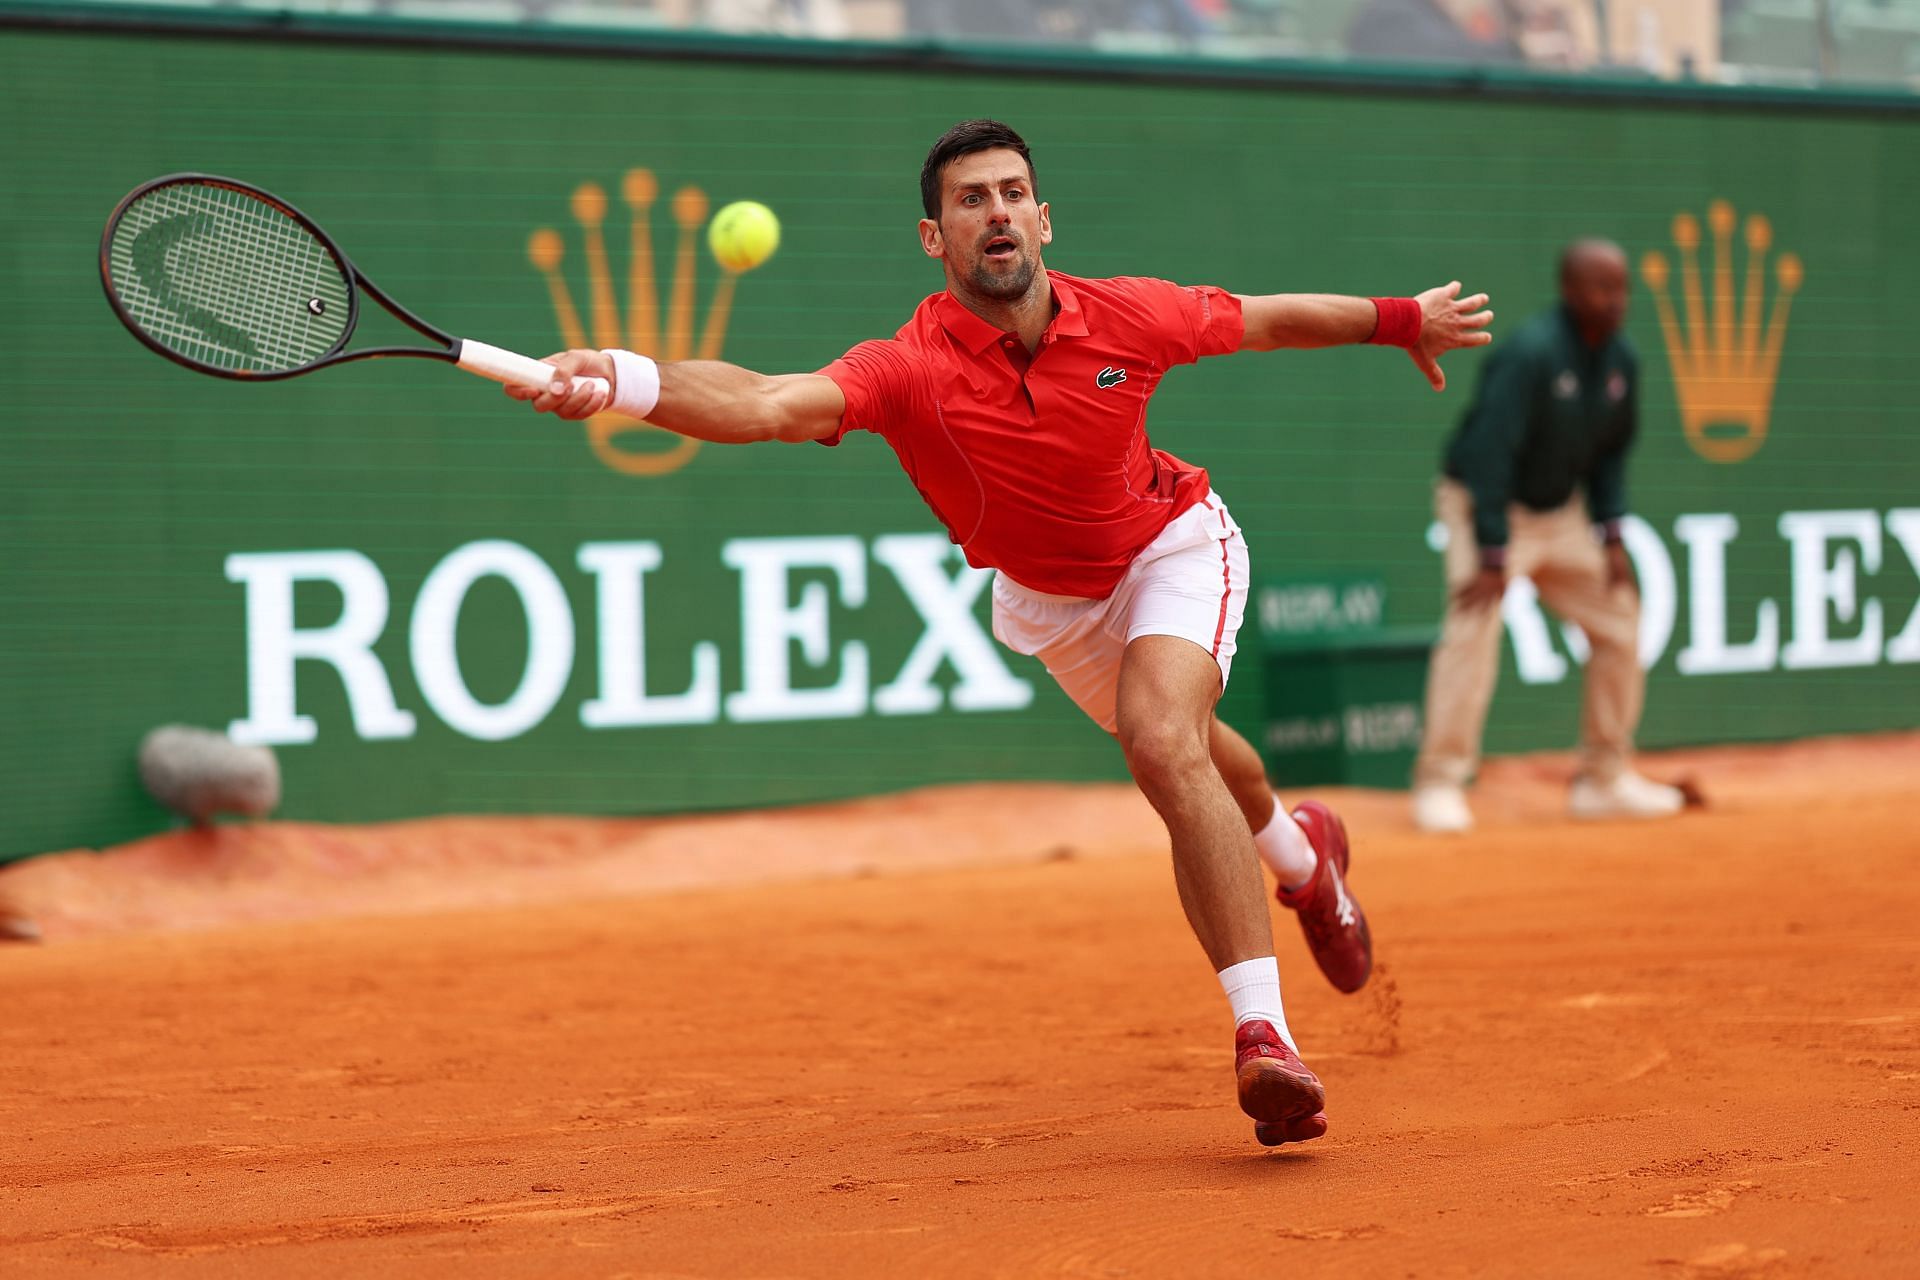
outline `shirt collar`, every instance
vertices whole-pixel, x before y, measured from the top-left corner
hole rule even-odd
[[[1048,273],[1060,305],[1050,328],[1056,337],[1072,337],[1087,336],[1089,332],[1078,295],[1064,277],[1056,273]]]
[[[936,313],[943,326],[968,350],[976,356],[1002,340],[1007,334],[969,309],[948,291],[939,295],[935,304]],[[1085,337],[1089,331],[1077,292],[1057,273],[1049,271],[1048,275],[1058,307],[1047,331],[1056,337]]]
[[[935,311],[943,327],[970,352],[977,356],[1001,340],[1004,335],[1002,331],[967,308],[948,290],[939,295],[935,303]]]

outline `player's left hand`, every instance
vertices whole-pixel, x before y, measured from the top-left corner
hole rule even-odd
[[[1490,297],[1483,293],[1461,299],[1461,282],[1453,281],[1446,285],[1427,290],[1416,297],[1422,309],[1422,325],[1417,343],[1409,349],[1409,355],[1437,392],[1445,389],[1446,379],[1438,363],[1439,357],[1455,349],[1490,344],[1493,336],[1485,330],[1495,313],[1484,309]]]
[[[1638,593],[1637,580],[1630,557],[1620,542],[1610,542],[1605,545],[1607,573],[1607,584],[1609,591],[1623,587]]]

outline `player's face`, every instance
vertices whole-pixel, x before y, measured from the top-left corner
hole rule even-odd
[[[1041,264],[1041,248],[1052,240],[1048,207],[1036,199],[1028,167],[1019,154],[1006,148],[972,153],[947,164],[943,177],[941,218],[921,221],[920,228],[925,252],[944,261],[951,281],[978,295],[1000,301],[1019,299],[1031,288]]]
[[[1563,295],[1583,327],[1596,334],[1609,336],[1620,328],[1626,315],[1629,295],[1629,282],[1626,258],[1616,251],[1596,250],[1581,255],[1571,263],[1563,285]]]

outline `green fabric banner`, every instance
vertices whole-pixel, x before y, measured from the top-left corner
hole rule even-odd
[[[98,289],[96,242],[113,202],[141,180],[177,169],[229,174],[277,192],[312,215],[383,289],[449,330],[537,355],[580,341],[724,357],[769,371],[807,370],[899,325],[940,277],[916,246],[917,170],[928,143],[958,117],[992,113],[1027,133],[1057,231],[1048,264],[1080,275],[1147,274],[1247,291],[1407,292],[1455,278],[1492,293],[1502,326],[1551,303],[1553,255],[1573,235],[1613,236],[1633,257],[1643,432],[1630,469],[1628,538],[1646,591],[1647,745],[1913,727],[1920,708],[1920,445],[1915,442],[1912,300],[1920,294],[1920,121],[1911,116],[1114,82],[1093,79],[12,29],[0,33],[1,296],[0,441],[0,857],[127,839],[166,824],[134,777],[139,737],[166,721],[221,727],[279,750],[289,818],[366,820],[445,811],[639,812],[803,801],[963,779],[1123,777],[1117,751],[1027,662],[985,634],[986,597],[877,438],[842,446],[697,447],[621,423],[540,420],[473,377],[422,362],[369,362],[273,385],[218,382],[161,362],[118,327]],[[1476,357],[1453,357],[1442,397],[1396,351],[1357,349],[1224,358],[1171,374],[1153,409],[1154,442],[1205,466],[1248,534],[1256,575],[1381,581],[1388,625],[1432,624],[1441,604],[1430,490],[1441,446],[1473,383]],[[1579,644],[1528,603],[1523,588],[1508,603],[1511,642],[1487,744],[1494,752],[1569,745],[1577,732]],[[738,198],[767,203],[784,223],[776,256],[737,278],[722,276],[703,239],[710,212]],[[1257,736],[1264,698],[1253,625],[1222,714]],[[385,342],[400,330],[374,309],[357,341]]]

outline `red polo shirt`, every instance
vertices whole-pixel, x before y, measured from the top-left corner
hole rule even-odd
[[[1058,310],[1034,353],[944,292],[927,298],[893,339],[863,342],[821,371],[841,386],[848,404],[830,446],[852,430],[869,430],[888,440],[921,495],[974,566],[997,568],[1028,589],[1054,594],[1104,599],[1117,586],[1130,563],[1171,521],[1207,495],[1207,473],[1151,446],[1146,433],[1146,404],[1168,368],[1239,349],[1243,333],[1242,307],[1232,294],[1213,287],[1185,287],[1149,278],[1085,279],[1049,272]]]

